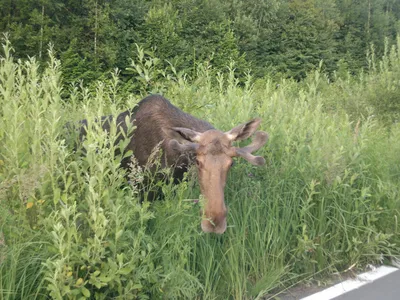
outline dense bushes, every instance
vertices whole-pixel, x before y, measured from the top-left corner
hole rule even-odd
[[[36,60],[16,61],[11,55],[10,44],[6,42],[0,64],[0,294],[3,299],[64,298],[180,298],[257,298],[275,293],[290,284],[335,271],[341,271],[354,264],[361,269],[366,263],[379,263],[399,254],[399,218],[400,129],[392,114],[380,109],[377,95],[395,95],[399,76],[398,47],[393,49],[375,68],[359,77],[337,77],[333,83],[320,71],[311,72],[303,82],[258,80],[254,85],[251,77],[240,84],[233,67],[226,75],[215,76],[208,66],[199,64],[192,83],[172,67],[160,69],[154,56],[142,54],[131,67],[132,80],[144,95],[149,91],[160,91],[184,110],[208,120],[223,131],[257,115],[263,119],[261,127],[270,133],[270,142],[260,152],[268,161],[266,168],[256,168],[239,159],[231,171],[226,189],[226,201],[229,206],[228,229],[222,237],[200,232],[199,198],[194,171],[188,173],[188,180],[178,185],[154,182],[162,188],[165,200],[140,203],[138,185],[145,171],[134,167],[128,183],[124,171],[118,168],[119,157],[113,149],[114,130],[108,136],[97,128],[91,128],[84,145],[87,155],[72,152],[73,141],[66,137],[64,124],[86,117],[90,120],[102,115],[114,114],[134,105],[142,98],[131,94],[120,86],[117,73],[90,90],[80,86],[61,86],[61,66],[50,51],[48,67],[41,73]],[[395,97],[384,97],[396,106]]]

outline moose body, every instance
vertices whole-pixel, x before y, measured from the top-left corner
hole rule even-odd
[[[140,166],[145,166],[155,148],[160,147],[162,151],[161,162],[161,167],[172,167],[174,171],[173,175],[175,179],[180,180],[189,166],[195,162],[198,171],[200,188],[205,199],[204,212],[205,219],[201,222],[201,228],[206,232],[223,233],[226,229],[226,219],[227,211],[224,200],[224,189],[228,172],[233,162],[232,157],[241,156],[254,165],[263,165],[266,161],[261,157],[250,154],[257,150],[267,142],[268,135],[264,132],[256,130],[261,120],[255,119],[238,126],[227,132],[223,132],[216,129],[209,123],[194,117],[180,110],[163,97],[158,95],[151,95],[140,101],[134,109],[126,111],[118,115],[115,120],[112,116],[101,117],[103,130],[109,130],[111,122],[116,122],[118,131],[124,131],[117,139],[116,143],[126,135],[127,128],[126,119],[136,127],[129,137],[130,141],[125,151],[131,150]],[[250,145],[242,148],[232,147],[232,141],[246,139],[254,134],[254,139]],[[122,159],[121,167],[129,168],[130,157]],[[84,119],[82,123],[81,136],[85,135],[87,123]]]

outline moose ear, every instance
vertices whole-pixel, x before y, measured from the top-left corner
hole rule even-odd
[[[183,144],[174,139],[171,139],[169,142],[169,146],[175,151],[182,153],[190,152],[194,152],[198,149],[199,145],[195,143],[190,142],[186,143]]]
[[[261,121],[261,119],[260,118],[256,118],[244,124],[242,124],[234,128],[227,132],[226,133],[227,137],[232,141],[238,141],[246,139],[253,135],[254,133],[257,129]]]
[[[170,130],[171,133],[170,134],[171,137],[177,139],[183,139],[190,142],[195,142],[193,143],[199,142],[201,134],[201,133],[195,131],[187,128],[177,127],[172,127]]]
[[[199,141],[201,134],[193,130],[187,128],[175,127],[171,127],[173,128],[163,129],[165,134],[170,138],[169,142],[169,146],[174,150],[181,153],[190,152],[195,152],[199,145],[196,143]]]

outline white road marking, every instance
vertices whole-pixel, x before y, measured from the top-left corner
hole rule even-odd
[[[380,266],[374,270],[358,275],[357,275],[355,279],[349,279],[324,290],[301,299],[302,300],[329,300],[334,298],[372,282],[378,279],[398,270],[398,268],[386,266]]]

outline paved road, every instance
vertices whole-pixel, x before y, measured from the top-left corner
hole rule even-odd
[[[335,300],[392,300],[400,300],[400,270],[394,272],[372,282],[360,287],[360,288],[350,291],[340,296],[332,299]]]

